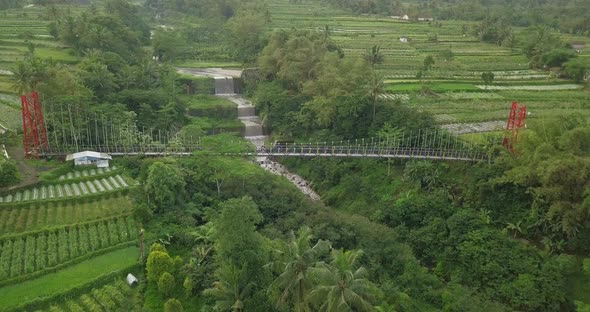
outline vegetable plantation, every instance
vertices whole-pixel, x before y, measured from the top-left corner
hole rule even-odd
[[[79,201],[41,202],[26,206],[4,207],[0,208],[0,236],[17,233],[33,231],[46,228],[73,224],[116,216],[124,214],[130,213],[132,209],[131,204],[126,196],[116,194],[112,194],[105,198],[97,199],[91,198]]]
[[[110,249],[121,244],[135,240],[137,236],[136,225],[131,217],[118,217],[94,222],[63,227],[62,228],[14,236],[0,240],[0,285],[4,280],[19,281],[34,273],[49,272],[51,268],[65,264],[71,261],[88,258],[88,254]]]
[[[117,175],[106,178],[96,179],[82,182],[67,184],[60,184],[37,187],[17,192],[13,194],[9,194],[3,197],[0,197],[0,203],[13,203],[62,198],[71,198],[118,190],[130,187],[121,175]]]
[[[93,280],[110,271],[90,269],[86,266],[94,266],[93,261],[106,261],[107,266],[120,269],[136,263],[137,247],[131,247],[137,243],[137,226],[131,214],[133,208],[126,192],[132,184],[116,167],[71,171],[55,177],[55,182],[20,190],[0,197],[0,292],[7,295],[13,288],[23,292],[22,285],[60,279],[76,270],[82,268],[84,279],[79,280],[79,285],[93,285]],[[117,307],[122,301],[121,296],[108,297],[115,293],[110,286],[87,293],[94,300],[101,300],[99,306]],[[50,297],[58,296],[68,290],[60,281],[53,288],[37,287],[38,294],[44,294]],[[27,291],[25,300],[0,304],[0,310],[19,305],[33,304],[38,301],[30,301],[38,296],[30,297]],[[64,308],[69,307],[75,310],[77,305],[92,301],[80,299],[75,301],[64,303]],[[122,252],[134,254],[131,259],[115,256]],[[58,306],[50,306],[49,311],[57,311]],[[101,286],[105,283],[101,282],[97,286]],[[81,305],[85,309],[93,309]]]
[[[59,180],[68,180],[81,178],[86,177],[93,177],[97,175],[100,175],[107,174],[118,169],[117,168],[116,166],[114,167],[101,168],[91,169],[86,169],[70,172],[59,177]]]
[[[138,257],[138,248],[134,246],[112,251],[99,255],[49,274],[34,279],[30,279],[21,283],[10,285],[0,288],[4,300],[0,301],[0,311],[25,311],[34,310],[26,307],[29,306],[42,306],[47,301],[53,301],[66,296],[59,294],[66,294],[69,292],[73,292],[87,285],[91,288],[99,287],[113,280],[113,277],[122,278],[124,272],[136,266]]]
[[[438,115],[444,114],[450,116],[450,120],[437,118],[440,123],[453,123],[498,121],[507,119],[511,101],[516,101],[529,107],[530,118],[543,118],[565,113],[590,118],[587,108],[589,98],[588,93],[581,90],[583,86],[559,78],[557,73],[546,70],[529,68],[529,61],[518,47],[504,46],[482,42],[472,34],[472,29],[478,25],[474,22],[454,20],[434,21],[401,20],[377,15],[354,16],[349,12],[335,8],[327,9],[316,3],[308,2],[294,4],[286,0],[272,0],[269,5],[273,20],[267,28],[271,30],[284,30],[292,28],[314,30],[324,33],[341,49],[344,55],[363,56],[371,46],[378,46],[383,59],[375,65],[375,70],[384,80],[382,99],[389,101],[401,101]],[[423,67],[424,59],[432,55],[435,64],[418,79],[417,74]],[[583,36],[564,35],[565,42],[588,42]],[[482,73],[492,72],[495,81],[488,85],[482,84]],[[583,49],[577,57],[587,62],[590,49]],[[517,38],[525,32],[524,28],[514,27]]]
[[[124,310],[129,298],[133,292],[123,281],[119,280],[119,281],[106,285],[100,288],[96,288],[91,291],[76,298],[70,299],[61,304],[51,306],[48,311],[69,311],[74,312],[97,311],[102,311],[104,306],[111,311],[115,311]]]

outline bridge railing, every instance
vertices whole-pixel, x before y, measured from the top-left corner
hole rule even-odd
[[[483,151],[476,149],[464,149],[460,150],[408,147],[377,147],[363,146],[361,147],[309,145],[276,145],[268,148],[259,149],[256,154],[280,155],[289,156],[313,156],[315,155],[320,156],[361,157],[361,156],[374,157],[420,158],[456,159],[471,160],[486,160],[486,155]]]
[[[191,154],[194,150],[199,149],[199,145],[186,145],[180,146],[156,144],[140,145],[134,145],[132,146],[119,144],[121,145],[54,145],[42,149],[41,154],[47,156],[52,155],[56,156],[69,154],[87,150],[117,155],[151,154]]]

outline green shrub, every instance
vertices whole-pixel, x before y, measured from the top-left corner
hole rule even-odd
[[[165,296],[163,297],[168,297],[172,291],[174,287],[175,280],[173,276],[168,272],[163,272],[158,281],[158,290]]]
[[[166,252],[160,251],[154,251],[149,254],[147,261],[147,280],[156,283],[161,275],[165,272],[170,271],[173,267],[173,263],[171,257]]]
[[[165,304],[164,305],[164,311],[167,312],[182,312],[184,311],[182,305],[179,300],[175,299],[176,298],[172,298],[168,300],[167,300]]]
[[[18,169],[15,162],[11,160],[7,160],[3,159],[3,156],[0,156],[0,187],[4,187],[16,184],[21,180],[18,173]]]

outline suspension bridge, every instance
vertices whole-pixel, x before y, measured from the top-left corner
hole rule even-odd
[[[102,140],[90,137],[73,142],[62,141],[57,137],[53,140],[49,140],[47,146],[42,147],[39,152],[39,157],[62,157],[70,153],[89,150],[107,153],[113,156],[140,155],[151,156],[188,156],[200,151],[206,151],[212,155],[226,156],[285,157],[332,157],[422,159],[464,161],[472,162],[477,161],[484,161],[489,158],[486,146],[494,146],[502,143],[499,137],[485,144],[474,143],[474,138],[460,138],[440,129],[430,129],[425,131],[419,130],[415,133],[400,133],[395,136],[330,142],[299,143],[291,142],[282,142],[268,143],[260,147],[249,145],[237,141],[229,147],[227,151],[221,152],[201,145],[201,138],[184,137],[180,132],[170,136],[161,134],[154,140],[148,140],[152,136],[141,133],[130,135],[124,138],[107,136]],[[135,142],[132,137],[144,137],[143,142]]]
[[[32,97],[23,97],[23,116],[25,152],[27,157],[63,157],[68,154],[88,150],[107,153],[113,156],[138,155],[153,156],[190,155],[209,148],[201,143],[201,138],[192,136],[188,133],[173,129],[166,131],[153,128],[147,129],[137,127],[134,121],[108,119],[88,111],[72,112],[70,108],[55,108],[41,112],[38,98],[35,93]],[[386,137],[313,143],[277,142],[259,147],[251,145],[245,146],[243,142],[236,142],[235,147],[225,152],[210,150],[210,154],[223,156],[341,157],[420,159],[466,161],[484,161],[490,158],[487,152],[489,146],[502,145],[501,140],[497,138],[483,142],[474,139],[474,135],[459,137],[441,128],[431,128],[405,132],[399,131]],[[44,121],[43,114],[49,117]]]

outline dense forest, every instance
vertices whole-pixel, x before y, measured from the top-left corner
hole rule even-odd
[[[246,159],[216,156],[214,151],[235,149],[239,138],[229,133],[203,137],[201,150],[186,158],[124,157],[116,161],[140,185],[132,189],[133,215],[145,230],[146,251],[145,276],[135,311],[174,311],[575,311],[576,282],[582,271],[582,260],[590,251],[590,123],[572,114],[551,119],[531,121],[513,153],[491,144],[492,136],[482,138],[489,153],[499,156],[492,162],[470,163],[368,159],[282,159],[278,160],[313,183],[324,201],[312,202],[281,177],[272,176]],[[319,30],[280,29],[268,33],[265,28],[272,18],[264,1],[195,0],[185,1],[148,0],[142,7],[123,0],[108,0],[101,6],[90,5],[79,11],[62,11],[48,4],[51,36],[70,47],[82,60],[76,65],[65,65],[37,57],[32,44],[25,59],[17,63],[12,80],[20,93],[38,90],[50,112],[63,117],[48,126],[68,133],[99,114],[113,123],[139,129],[167,129],[202,136],[205,131],[188,123],[184,84],[172,61],[208,54],[192,47],[215,41],[225,57],[255,68],[251,77],[244,77],[245,96],[251,98],[273,139],[291,141],[337,141],[376,136],[394,138],[406,133],[436,128],[433,115],[401,102],[384,102],[377,96],[384,92],[384,78],[375,68],[384,60],[378,46],[368,47],[362,55],[349,55],[332,40],[330,27]],[[423,16],[481,22],[479,34],[497,26],[532,26],[516,45],[535,68],[564,67],[574,80],[580,69],[571,63],[576,57],[557,35],[543,32],[550,27],[577,34],[589,34],[588,1],[510,1],[441,1],[401,3],[397,1],[325,1],[321,1],[360,13]],[[150,25],[163,16],[175,16],[181,12],[201,22],[175,30],[159,27],[150,34]],[[417,74],[421,82],[436,60],[428,56]],[[480,40],[504,44],[509,34],[502,38],[483,35]]]

